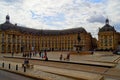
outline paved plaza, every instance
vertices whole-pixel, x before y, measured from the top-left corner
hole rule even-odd
[[[18,63],[19,67],[19,71],[16,72],[18,72],[29,75],[37,77],[46,79],[47,80],[61,80],[62,77],[62,80],[80,80],[84,79],[91,80],[119,80],[120,78],[120,56],[118,55],[114,55],[110,52],[96,52],[92,55],[86,55],[74,54],[70,55],[70,59],[71,60],[67,61],[63,59],[61,62],[59,59],[61,53],[62,53],[64,58],[66,57],[68,52],[47,52],[47,54],[49,61],[43,61],[43,59],[38,56],[40,55],[37,55],[31,58],[30,63],[35,65],[33,69],[26,69],[28,70],[24,73],[22,68],[21,67],[22,64],[24,59],[23,60],[22,54],[15,54],[14,57],[11,57],[11,54],[1,54],[0,64],[4,62],[4,63],[8,65],[10,63],[15,67]],[[13,71],[16,69],[14,68],[15,69],[10,69]],[[7,69],[9,68],[7,67],[6,67]]]

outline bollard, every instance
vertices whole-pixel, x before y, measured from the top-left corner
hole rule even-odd
[[[18,65],[16,65],[16,70],[18,70]]]
[[[9,63],[9,68],[10,70],[11,66]]]
[[[24,66],[24,72],[26,72],[26,66]]]
[[[4,69],[4,63],[3,61],[2,66]]]

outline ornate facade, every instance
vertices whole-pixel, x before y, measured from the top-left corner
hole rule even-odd
[[[120,42],[120,34],[118,31],[117,33],[113,26],[109,25],[109,21],[107,18],[105,24],[102,28],[99,29],[98,38],[98,49],[107,50],[113,50],[117,48]]]
[[[67,50],[65,51],[70,51],[74,50],[74,45],[77,44],[78,44],[78,39],[77,41],[78,32],[81,38],[81,40],[79,44],[85,45],[82,48],[82,50],[89,50],[93,47],[91,47],[92,43],[92,37],[90,33],[86,32],[86,30],[84,28],[80,27],[81,28],[76,28],[61,30],[40,30],[28,28],[22,27],[24,26],[18,26],[16,23],[15,25],[11,23],[10,22],[10,18],[8,14],[6,17],[6,22],[2,24],[0,24],[0,53],[9,53],[13,52],[18,53],[25,51],[34,51],[32,50],[38,51],[43,50],[58,51],[56,50],[60,51]]]

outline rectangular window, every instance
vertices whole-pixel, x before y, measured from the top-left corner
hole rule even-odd
[[[109,45],[112,46],[112,36],[109,36]]]

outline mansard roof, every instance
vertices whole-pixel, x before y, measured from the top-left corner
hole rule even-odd
[[[110,31],[115,31],[116,33],[116,31],[113,26],[112,27],[109,23],[109,21],[110,20],[106,19],[106,23],[103,27],[99,29],[99,32],[103,32]]]
[[[99,31],[100,32],[111,31],[115,31],[116,33],[116,30],[114,29],[115,28],[108,24],[104,25]]]
[[[41,30],[29,28],[21,26],[18,26],[13,24],[9,22],[6,22],[0,25],[0,30],[4,31],[9,30],[15,30],[25,34],[39,35],[56,35],[60,34],[60,35],[64,34],[77,33],[87,33],[85,29],[81,27],[77,28],[66,29],[62,30],[42,30],[41,28]]]

